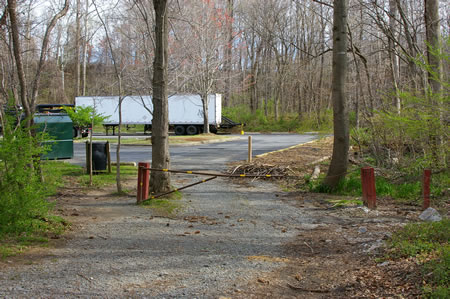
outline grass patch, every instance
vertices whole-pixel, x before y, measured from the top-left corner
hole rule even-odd
[[[121,128],[121,132],[124,133],[128,134],[137,133],[143,133],[144,131],[144,125],[140,124],[142,125],[135,124],[137,125],[122,125]],[[106,131],[103,125],[101,124],[95,124],[93,130],[96,133],[100,132],[105,133],[106,133]],[[118,132],[118,128],[116,126],[115,131],[116,132]],[[109,133],[112,134],[112,129],[111,130],[110,128]]]
[[[428,254],[433,251],[440,248],[446,244],[450,238],[450,219],[445,219],[438,222],[407,224],[404,228],[393,235],[389,243],[391,250],[391,255],[395,257],[414,257],[420,254]]]
[[[128,138],[121,138],[121,144],[124,145],[144,145],[146,146],[151,145],[150,137],[146,138],[130,138],[126,137]],[[104,142],[108,141],[111,144],[117,144],[117,137],[106,138],[100,137],[93,137],[93,141],[96,142]],[[84,143],[89,140],[86,138],[77,138],[73,140],[76,143]]]
[[[392,179],[379,176],[376,176],[376,181],[375,183],[377,196],[383,196],[405,201],[410,202],[415,202],[419,203],[421,200],[422,192],[421,177],[406,177],[403,179],[404,183],[394,183]],[[355,167],[338,185],[334,190],[330,190],[326,186],[321,184],[324,175],[318,180],[308,182],[307,187],[311,192],[326,193],[330,193],[348,196],[362,196],[362,191],[360,169]],[[434,198],[442,197],[443,194],[450,184],[450,175],[446,172],[436,174],[431,177],[431,193]]]
[[[327,200],[327,202],[331,203],[333,208],[344,207],[358,206],[362,206],[363,205],[363,201],[362,200],[352,199],[342,199],[338,200]]]
[[[10,243],[10,241],[3,239],[5,240],[2,240],[4,244],[0,244],[0,257],[1,259],[5,259],[8,257],[15,256],[18,254],[22,253],[27,247],[16,242]]]
[[[96,174],[92,175],[92,187],[102,187],[112,185],[116,183],[116,166],[112,166],[112,170],[111,173],[103,172]],[[137,175],[138,167],[125,165],[120,167],[121,173],[121,179],[126,179],[132,177],[136,177]],[[83,173],[79,179],[79,183],[84,186],[89,186],[90,179],[89,174]]]
[[[226,141],[233,138],[229,136],[218,135],[212,134],[199,134],[201,135],[185,136],[169,136],[169,144],[179,144],[195,142],[218,141]],[[126,145],[151,145],[150,137],[145,138],[121,138],[121,144]],[[104,142],[108,141],[112,144],[117,144],[117,137],[108,138],[98,137],[93,138],[94,143],[96,141]],[[78,138],[73,141],[82,144],[88,140],[85,138]]]
[[[59,216],[49,215],[46,217],[31,220],[31,229],[18,235],[16,234],[4,234],[0,236],[2,243],[0,246],[0,257],[4,259],[11,256],[15,256],[23,252],[29,247],[33,246],[48,247],[49,236],[57,236],[62,234],[71,224]]]
[[[423,295],[427,298],[450,298],[450,245],[447,243],[450,238],[450,219],[445,219],[438,222],[409,224],[394,234],[388,243],[387,258],[395,259],[410,258],[414,258],[417,263],[421,265],[423,277]]]
[[[153,199],[148,200],[143,203],[144,206],[153,210],[157,216],[170,217],[176,214],[176,212],[182,208],[183,206],[180,201],[182,197],[181,193],[178,191],[164,197]]]

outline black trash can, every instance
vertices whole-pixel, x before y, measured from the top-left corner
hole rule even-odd
[[[108,143],[100,142],[93,142],[92,145],[92,168],[93,172],[102,172],[107,170],[108,160]],[[89,174],[89,169],[90,165],[89,160],[89,153],[90,151],[89,142],[86,142],[86,154],[87,152],[86,159],[87,171]]]

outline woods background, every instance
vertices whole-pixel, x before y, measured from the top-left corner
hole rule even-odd
[[[332,11],[331,1],[249,0],[200,0],[194,1],[179,0],[170,2],[169,63],[170,93],[186,93],[215,92],[225,94],[225,106],[245,105],[252,113],[259,109],[266,115],[272,113],[276,119],[294,113],[301,117],[305,114],[315,114],[319,123],[322,115],[330,106],[330,94]],[[151,1],[120,1],[78,0],[71,2],[68,14],[57,24],[50,37],[48,50],[44,53],[46,60],[37,99],[37,103],[73,103],[75,95],[118,95],[118,84],[114,73],[112,56],[99,17],[105,21],[122,77],[124,94],[152,94],[152,67],[154,51],[154,19]],[[401,109],[401,100],[395,95],[394,90],[425,90],[427,74],[417,65],[416,60],[424,60],[426,56],[425,13],[424,0],[359,1],[351,0],[349,6],[349,71],[347,82],[350,109],[357,120],[363,115],[378,108]],[[39,61],[43,37],[49,21],[64,5],[63,1],[20,1],[17,10],[25,74],[28,80],[32,79]],[[5,102],[9,97],[18,94],[18,80],[12,55],[12,37],[6,11],[6,1],[0,1],[2,9],[1,28],[1,101]],[[449,20],[446,2],[441,0],[442,36],[448,36]]]

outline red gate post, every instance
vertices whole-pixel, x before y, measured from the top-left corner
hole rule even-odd
[[[137,202],[138,204],[143,201],[147,199],[149,194],[149,190],[150,164],[149,162],[139,162],[138,165],[138,175],[137,196]]]
[[[361,170],[362,190],[363,196],[363,200],[369,209],[375,209],[376,207],[376,197],[375,180],[374,169],[370,167],[362,167]]]
[[[431,174],[431,170],[429,169],[424,169],[423,174],[422,186],[423,188],[423,210],[424,210],[430,207],[430,186]]]

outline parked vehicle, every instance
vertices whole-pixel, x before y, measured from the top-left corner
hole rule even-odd
[[[168,100],[169,104],[169,125],[174,131],[176,135],[194,135],[203,132],[203,107],[200,95],[188,94],[170,96]],[[122,125],[128,125],[143,124],[145,131],[151,131],[153,107],[150,96],[125,96],[122,102]],[[112,127],[114,135],[114,129],[119,123],[119,115],[118,111],[119,101],[119,96],[103,96],[99,97],[75,97],[75,106],[92,106],[97,113],[110,116],[103,124],[107,130]],[[212,94],[208,96],[208,111],[210,131],[216,133],[222,122],[221,94]]]

